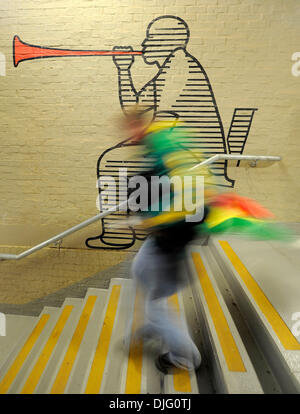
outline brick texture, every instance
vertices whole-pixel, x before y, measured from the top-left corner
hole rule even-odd
[[[300,201],[299,197],[300,155],[299,143],[300,121],[300,78],[292,75],[292,54],[300,50],[299,35],[300,4],[298,0],[167,0],[110,0],[69,0],[51,1],[15,0],[0,2],[0,52],[6,56],[6,76],[0,76],[0,133],[1,151],[0,174],[0,245],[32,245],[96,214],[96,162],[103,150],[126,138],[118,128],[115,121],[121,114],[118,96],[117,72],[111,57],[69,58],[49,59],[25,62],[14,68],[12,61],[12,41],[15,34],[28,43],[44,46],[80,49],[110,49],[117,45],[130,45],[139,51],[148,24],[152,19],[161,15],[170,14],[183,18],[189,26],[191,34],[188,49],[203,65],[210,79],[227,135],[234,107],[258,107],[246,146],[245,154],[277,155],[283,156],[282,162],[265,167],[250,168],[246,162],[238,168],[229,167],[229,175],[236,180],[236,190],[243,195],[255,198],[273,211],[280,221],[300,221]],[[131,71],[136,87],[141,86],[156,73],[155,69],[137,57]],[[64,246],[85,248],[84,237],[73,237]]]

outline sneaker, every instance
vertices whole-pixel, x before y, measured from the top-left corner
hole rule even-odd
[[[166,375],[173,369],[177,367],[169,360],[168,353],[166,353],[158,356],[159,357],[155,360],[155,364],[158,370],[162,372],[162,373]]]

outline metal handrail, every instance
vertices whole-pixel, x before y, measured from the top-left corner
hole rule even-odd
[[[75,232],[80,230],[116,211],[121,208],[127,204],[128,200],[126,200],[121,203],[80,223],[57,235],[19,254],[0,254],[0,260],[19,260],[34,253],[35,252],[51,244],[61,240],[66,237]],[[190,171],[196,168],[201,166],[210,164],[218,160],[237,160],[266,161],[280,161],[282,157],[278,156],[265,156],[243,155],[237,155],[217,154],[197,164],[190,169]]]
[[[265,156],[245,155],[237,155],[217,154],[196,165],[189,170],[192,170],[203,165],[207,165],[219,160],[244,160],[259,161],[280,161],[282,157],[278,156]]]

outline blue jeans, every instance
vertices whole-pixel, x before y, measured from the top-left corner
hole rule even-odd
[[[181,261],[176,255],[162,251],[155,243],[153,238],[149,237],[144,243],[134,259],[132,267],[134,281],[139,288],[143,291],[145,298],[145,315],[146,323],[144,327],[145,333],[159,336],[162,340],[167,350],[169,359],[175,366],[189,370],[197,368],[201,362],[201,356],[197,348],[189,334],[185,319],[169,308],[167,302],[168,298],[182,289],[187,282],[182,276],[180,271]]]

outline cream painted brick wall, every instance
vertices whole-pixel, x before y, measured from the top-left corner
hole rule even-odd
[[[226,136],[235,107],[258,107],[246,146],[245,154],[282,155],[284,161],[267,167],[250,168],[247,163],[238,168],[229,168],[229,177],[236,179],[236,190],[241,194],[255,198],[273,211],[280,221],[300,221],[299,175],[300,171],[299,135],[300,131],[300,77],[291,76],[292,54],[300,50],[299,37],[300,2],[296,0],[159,0],[66,0],[52,1],[0,1],[0,52],[6,55],[6,77],[0,76],[0,133],[1,151],[0,174],[0,244],[32,245],[97,213],[96,206],[96,165],[99,155],[107,148],[125,138],[114,122],[121,114],[118,95],[117,71],[110,57],[48,59],[22,63],[15,69],[12,62],[12,39],[17,33],[23,41],[36,45],[75,49],[110,49],[117,45],[130,45],[139,51],[148,24],[153,18],[166,14],[178,15],[188,23],[191,33],[188,49],[203,65],[210,79],[221,115]],[[136,87],[140,87],[156,73],[155,68],[147,65],[137,57],[131,71]],[[84,248],[84,239],[74,237],[69,245]]]

